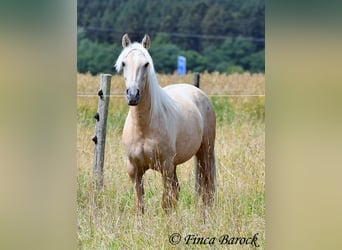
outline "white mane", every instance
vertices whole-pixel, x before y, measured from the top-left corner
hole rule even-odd
[[[116,71],[119,72],[122,70],[122,62],[125,57],[133,50],[137,50],[141,51],[148,61],[149,62],[147,80],[148,88],[150,92],[151,101],[150,118],[150,126],[156,127],[160,124],[156,123],[161,119],[166,126],[169,120],[173,119],[176,111],[176,106],[173,101],[165,91],[161,88],[159,84],[156,76],[152,59],[150,55],[146,49],[139,43],[134,42],[128,46],[123,49],[115,64]]]

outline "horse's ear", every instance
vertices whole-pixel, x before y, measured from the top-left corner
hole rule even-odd
[[[123,48],[128,47],[126,46],[130,45],[131,42],[129,37],[127,33],[122,37],[122,44]]]
[[[150,47],[151,41],[150,43],[150,38],[146,33],[142,41],[142,44],[144,48],[149,49]]]

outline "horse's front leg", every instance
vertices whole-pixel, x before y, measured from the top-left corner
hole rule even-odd
[[[163,190],[162,206],[166,213],[167,212],[168,212],[175,208],[177,204],[180,189],[178,179],[176,173],[176,166],[170,163],[171,164],[165,164],[161,172],[162,172],[164,191]]]
[[[131,162],[128,162],[128,173],[133,183],[135,188],[136,198],[135,203],[137,211],[141,213],[144,213],[144,202],[143,198],[144,194],[143,178],[144,171],[136,168]]]

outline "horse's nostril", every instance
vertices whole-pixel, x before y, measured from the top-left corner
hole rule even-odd
[[[132,99],[139,99],[140,97],[140,90],[136,88],[129,88],[127,89],[126,90],[126,94],[127,98]]]

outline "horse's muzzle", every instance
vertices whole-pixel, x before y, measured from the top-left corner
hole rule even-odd
[[[131,87],[131,88],[126,89],[126,96],[128,105],[133,106],[134,106],[138,105],[140,97],[140,92],[138,88]]]

